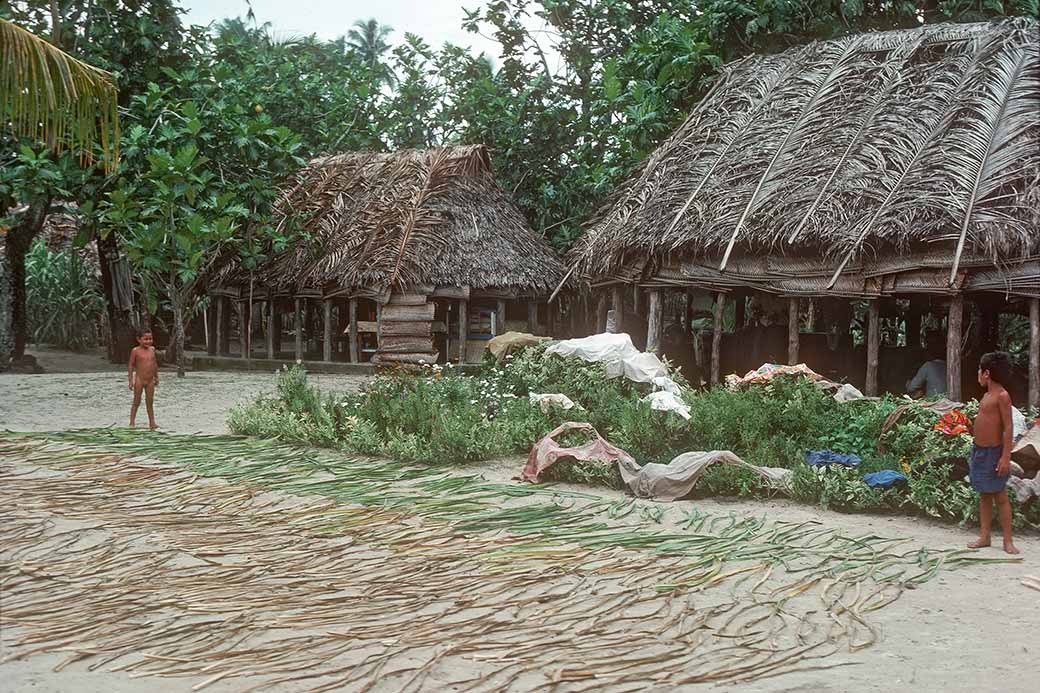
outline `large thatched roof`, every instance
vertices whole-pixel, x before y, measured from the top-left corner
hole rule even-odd
[[[878,265],[898,256],[907,266],[892,271],[919,274],[903,291],[969,289],[963,269],[983,266],[1003,272],[997,287],[1040,294],[1040,37],[1036,20],[1022,18],[990,24],[941,25],[816,42],[777,55],[753,57],[726,66],[715,88],[674,135],[653,154],[595,218],[571,256],[576,276],[594,281],[670,281],[717,288],[744,284],[784,293],[886,293],[867,280],[892,274]],[[810,277],[811,282],[783,287],[780,281]]]
[[[285,223],[291,215],[302,224],[305,238],[257,269],[253,278],[256,284],[277,291],[317,290],[326,293],[355,288],[372,291],[405,286],[435,286],[514,289],[526,293],[550,292],[563,276],[563,264],[544,240],[534,232],[503,190],[495,183],[487,150],[482,146],[455,146],[430,150],[404,150],[392,153],[349,153],[313,160],[284,191],[276,212],[276,223]],[[239,284],[243,278],[241,271],[234,273]]]

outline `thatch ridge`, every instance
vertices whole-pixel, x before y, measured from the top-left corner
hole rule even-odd
[[[563,263],[545,241],[531,229],[508,195],[495,183],[488,151],[481,144],[422,150],[402,150],[391,153],[353,152],[318,158],[310,162],[283,191],[275,213],[275,224],[286,225],[293,217],[303,226],[304,238],[260,267],[253,276],[255,283],[275,291],[364,289],[381,291],[390,288],[425,285],[510,288],[535,295],[551,291],[563,276]],[[242,274],[238,271],[235,278],[223,283],[242,283]]]
[[[579,277],[601,282],[623,275],[636,258],[646,258],[649,273],[668,258],[711,259],[724,273],[732,258],[762,254],[814,258],[827,262],[830,285],[850,266],[892,254],[944,250],[950,285],[963,257],[984,255],[996,266],[1028,261],[1040,253],[1040,43],[1036,19],[1020,18],[993,23],[945,24],[816,42],[775,55],[750,57],[727,65],[714,88],[678,130],[652,154],[597,214],[569,258]]]

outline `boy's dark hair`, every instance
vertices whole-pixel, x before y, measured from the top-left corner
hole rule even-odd
[[[991,352],[983,355],[980,360],[979,367],[980,371],[988,371],[991,379],[996,382],[1006,387],[1009,385],[1012,377],[1012,365],[1010,357],[1006,352]]]
[[[147,334],[151,334],[153,332],[149,326],[142,326],[136,330],[136,337],[138,338],[142,337]]]

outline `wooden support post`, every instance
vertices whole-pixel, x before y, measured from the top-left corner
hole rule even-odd
[[[906,325],[906,340],[907,346],[913,349],[921,349],[921,327],[923,311],[921,300],[912,298],[911,297],[905,323]],[[933,349],[935,345],[928,345],[929,350]]]
[[[624,312],[624,295],[620,284],[615,284],[612,289],[612,305],[615,315],[615,323],[619,332],[623,331],[622,323]]]
[[[693,329],[692,324],[694,312],[694,301],[688,289],[683,294],[683,333],[689,336],[693,335]]]
[[[528,301],[527,306],[527,328],[529,333],[534,334],[538,334],[538,303],[533,299]]]
[[[498,299],[496,309],[496,313],[495,330],[492,336],[497,336],[504,333],[506,330],[505,326],[506,314],[506,301],[502,299]]]
[[[1034,298],[1029,300],[1030,339],[1029,360],[1029,390],[1028,399],[1030,408],[1034,410],[1040,409],[1040,299]]]
[[[867,346],[867,357],[865,387],[867,396],[877,396],[879,391],[878,378],[879,356],[881,334],[880,313],[880,299],[874,299],[869,302],[868,317]]]
[[[235,303],[236,313],[239,329],[240,357],[249,359],[248,348],[248,342],[247,338],[249,327],[247,323],[247,316],[248,312],[244,303],[241,301]]]
[[[349,299],[349,317],[350,321],[349,330],[349,354],[351,363],[359,363],[359,357],[358,315],[358,305],[356,297]]]
[[[597,301],[596,316],[596,331],[598,335],[606,332],[608,313],[609,308],[607,294],[601,291]]]
[[[790,297],[789,302],[788,333],[788,359],[789,365],[797,365],[799,362],[799,349],[800,345],[799,330],[800,300],[796,297]]]
[[[207,343],[207,354],[212,356],[218,353],[218,331],[217,305],[220,299],[212,296],[210,303],[205,312],[206,321]]]
[[[277,319],[276,300],[272,297],[267,302],[268,313],[267,328],[267,338],[266,342],[267,354],[267,359],[274,359],[276,356],[276,341]]]
[[[300,298],[294,298],[294,330],[295,334],[294,353],[294,358],[298,361],[303,360],[303,338],[304,316]]]
[[[383,304],[377,301],[376,304],[376,326],[377,350],[382,348],[382,322]]]
[[[555,336],[557,328],[558,320],[557,320],[560,303],[558,301],[554,303],[546,303],[546,318],[547,322],[546,329],[546,336]]]
[[[468,301],[461,299],[458,302],[459,317],[458,326],[459,355],[458,360],[459,364],[464,364],[466,360],[467,345],[468,337]]]
[[[741,329],[746,325],[746,311],[747,297],[744,292],[736,292],[734,296],[735,304],[735,330],[739,331]]]
[[[230,299],[225,296],[218,297],[217,308],[218,348],[218,354],[225,356],[230,354],[230,330],[231,318]]]
[[[712,385],[721,382],[721,345],[723,330],[723,322],[725,307],[725,302],[726,294],[722,292],[718,292],[715,299],[711,359],[711,368],[710,375]]]
[[[961,373],[962,359],[961,349],[963,329],[963,313],[964,303],[962,294],[957,294],[951,298],[949,309],[947,340],[947,397],[954,401],[961,401],[962,391],[961,384],[962,380]]]
[[[662,328],[663,308],[659,289],[654,289],[649,292],[648,325],[646,351],[659,351],[662,333]]]
[[[332,299],[327,298],[323,300],[323,320],[324,324],[323,347],[323,360],[329,363],[332,359],[333,343],[332,306]]]

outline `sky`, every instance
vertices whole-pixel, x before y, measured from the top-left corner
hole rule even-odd
[[[281,38],[314,34],[323,39],[332,39],[346,34],[356,21],[374,18],[382,24],[390,25],[395,30],[390,36],[391,45],[402,43],[405,32],[415,33],[436,49],[446,42],[471,48],[474,54],[485,52],[497,59],[500,46],[495,40],[462,30],[463,8],[476,9],[484,5],[484,0],[252,0],[251,4],[258,24],[270,22],[275,36]],[[246,0],[181,0],[180,4],[188,10],[185,18],[188,23],[204,25],[216,20],[239,16],[244,18],[248,10]]]

